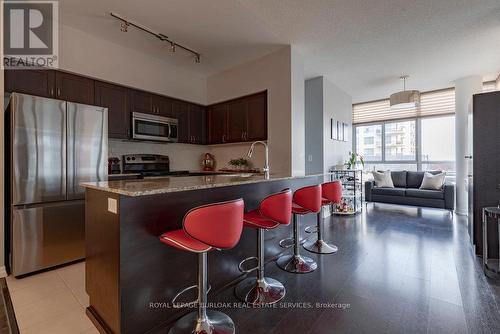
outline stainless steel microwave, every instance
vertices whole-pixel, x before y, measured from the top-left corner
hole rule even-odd
[[[171,142],[178,142],[178,120],[173,118],[147,114],[144,113],[132,112],[132,139]]]

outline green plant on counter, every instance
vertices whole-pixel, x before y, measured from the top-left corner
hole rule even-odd
[[[345,163],[345,166],[349,169],[353,169],[355,166],[358,158],[363,167],[364,168],[364,157],[354,152],[351,152],[350,150],[348,159]]]
[[[236,159],[232,159],[229,161],[229,165],[238,168],[248,167],[250,166],[250,162],[247,159],[243,158],[240,158]]]

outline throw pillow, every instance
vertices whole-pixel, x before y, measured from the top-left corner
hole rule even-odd
[[[437,190],[441,190],[443,186],[445,178],[445,174],[444,172],[437,174],[434,175],[428,172],[425,172],[424,175],[420,189]]]
[[[372,172],[375,182],[375,186],[379,187],[390,188],[394,188],[394,185],[391,177],[391,173],[388,169],[388,171],[374,171]]]

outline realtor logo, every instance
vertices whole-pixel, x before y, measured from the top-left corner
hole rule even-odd
[[[58,1],[20,1],[6,0],[2,1],[3,13],[2,35],[3,39],[3,60],[2,64],[4,68],[13,69],[25,69],[45,67],[58,68],[58,28],[57,24],[58,20]]]

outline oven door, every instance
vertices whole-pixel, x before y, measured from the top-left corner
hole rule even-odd
[[[133,113],[133,138],[142,140],[165,141],[170,141],[170,125],[168,119],[164,117],[145,114]]]

